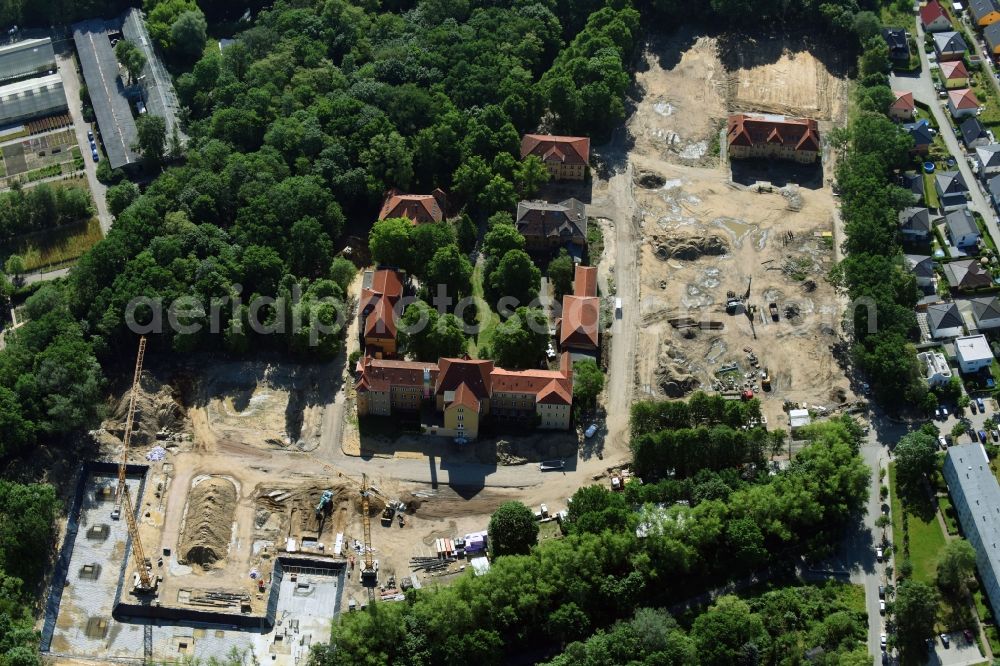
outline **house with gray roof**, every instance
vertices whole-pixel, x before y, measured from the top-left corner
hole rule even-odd
[[[909,172],[901,175],[899,181],[900,187],[910,190],[914,197],[914,203],[921,206],[924,202],[925,195],[924,188],[925,184],[922,174]]]
[[[965,291],[988,287],[993,284],[991,274],[983,268],[977,259],[967,259],[944,263],[942,268],[950,287],[956,290]]]
[[[1000,617],[1000,487],[994,474],[984,447],[979,442],[950,446],[946,455],[943,472],[951,499],[965,537],[976,551],[976,562],[983,589],[990,603],[994,617]]]
[[[938,340],[954,338],[964,334],[964,322],[957,305],[953,302],[929,305],[927,309],[928,326],[933,338]]]
[[[939,61],[950,60],[960,60],[968,50],[968,46],[961,34],[954,31],[946,31],[937,33],[933,35],[935,50],[938,56]]]
[[[981,27],[990,25],[1000,19],[1000,7],[998,7],[997,0],[968,0],[968,10],[976,25]]]
[[[889,48],[889,58],[895,63],[904,65],[908,64],[910,53],[905,29],[896,27],[887,27],[882,29],[882,35]]]
[[[930,256],[922,255],[907,254],[904,258],[909,269],[914,275],[918,286],[930,286],[933,284],[935,275],[934,266],[934,261]]]
[[[930,211],[926,208],[920,207],[910,207],[900,211],[898,216],[900,231],[904,241],[922,241],[927,240],[932,231],[933,223],[940,218],[931,215]]]
[[[929,147],[933,141],[936,131],[929,126],[928,120],[924,119],[913,123],[904,123],[901,126],[909,135],[913,140],[914,146],[911,153],[925,154],[929,151]]]
[[[964,144],[970,150],[989,144],[990,140],[989,136],[985,127],[976,116],[970,116],[961,122],[959,126],[959,133]]]
[[[954,210],[966,206],[967,200],[968,188],[960,172],[956,171],[942,171],[937,173],[934,179],[935,189],[942,209],[946,211]]]
[[[988,46],[988,51],[991,53],[997,53],[1000,49],[1000,23],[993,23],[983,28],[983,36],[984,40]]]
[[[988,178],[986,182],[986,189],[993,205],[996,210],[1000,211],[1000,174],[996,174]]]
[[[975,157],[979,167],[979,179],[985,182],[992,175],[1000,174],[1000,144],[993,143],[977,147]]]
[[[974,322],[979,331],[1000,328],[1000,298],[994,295],[969,299]]]
[[[980,231],[975,219],[966,206],[948,213],[945,218],[945,224],[948,236],[954,246],[960,248],[970,248],[976,246],[980,238]]]
[[[567,246],[582,249],[586,247],[586,227],[587,223],[584,204],[574,197],[558,203],[549,203],[542,201],[522,201],[518,204],[515,224],[518,230],[525,238],[526,246],[529,251],[549,250]]]

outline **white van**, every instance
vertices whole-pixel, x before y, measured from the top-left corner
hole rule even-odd
[[[615,298],[615,318],[622,318],[622,302],[621,298]]]

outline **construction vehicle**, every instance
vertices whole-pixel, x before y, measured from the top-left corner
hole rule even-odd
[[[333,497],[333,492],[329,490],[324,491],[318,504],[315,509],[317,518],[321,516],[331,505]]]
[[[125,479],[129,444],[134,422],[136,399],[138,392],[146,341],[144,336],[140,338],[133,380],[126,419],[126,424],[123,436],[123,450],[119,469],[115,508],[112,514],[112,519],[118,519],[124,511],[131,543],[131,551],[136,570],[133,575],[133,592],[137,594],[146,594],[155,592],[158,580],[152,573],[151,563],[145,556],[137,526],[134,510],[128,486]]]
[[[776,322],[779,321],[779,311],[776,302],[771,302],[768,307],[772,320]]]
[[[139,387],[146,343],[146,337],[140,336],[133,380],[130,390],[130,394],[123,437],[123,448],[121,461],[119,466],[115,505],[112,514],[112,519],[116,520],[120,517],[123,496],[126,486],[125,482],[128,453],[133,426],[137,395],[139,391]]]
[[[391,503],[387,503],[381,515],[381,521],[384,526],[391,526],[395,513],[395,506]]]
[[[761,386],[764,391],[771,391],[771,379],[767,368],[763,368],[761,375]]]

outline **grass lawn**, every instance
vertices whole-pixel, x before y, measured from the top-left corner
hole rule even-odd
[[[479,327],[479,334],[470,341],[469,352],[470,356],[477,359],[481,358],[479,351],[492,341],[493,334],[499,322],[499,317],[494,311],[479,307],[477,311],[477,323]],[[484,297],[483,278],[484,263],[480,262],[475,267],[472,279],[472,289],[473,295],[479,304],[485,303]]]
[[[937,196],[933,174],[929,174],[923,173],[925,198],[927,206],[933,208],[938,208],[940,204]]]
[[[909,559],[913,566],[913,579],[934,585],[939,554],[945,543],[945,539],[935,514],[926,522],[914,515],[908,514],[909,540]],[[889,479],[893,528],[893,542],[901,550],[895,554],[896,566],[907,557],[902,553],[903,535],[903,512],[901,503],[897,495],[894,463],[889,463]]]
[[[562,538],[562,532],[558,521],[554,520],[546,522],[541,522],[539,526],[538,543],[553,539]]]
[[[987,78],[988,75],[979,70],[978,72],[972,72],[971,87],[979,99],[981,104],[984,108],[979,118],[983,125],[990,129],[995,129],[1000,127],[1000,101],[992,84]]]
[[[52,230],[26,235],[13,240],[10,252],[4,255],[4,259],[11,254],[20,254],[24,259],[26,271],[33,271],[42,268],[59,268],[72,262],[103,238],[98,219],[91,219]]]
[[[900,27],[912,32],[914,29],[915,17],[910,7],[904,7],[898,2],[890,2],[882,4],[880,15],[881,21],[883,25],[891,27]]]

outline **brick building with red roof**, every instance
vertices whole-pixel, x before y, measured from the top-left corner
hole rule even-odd
[[[599,349],[599,298],[597,298],[596,280],[597,268],[576,265],[574,279],[574,293],[563,297],[561,316],[556,322],[560,349],[596,355]]]
[[[730,159],[761,158],[771,158],[792,160],[802,163],[814,163],[820,154],[820,138],[817,120],[809,119],[787,118],[782,115],[737,113],[729,115],[727,131],[727,142]]]
[[[572,411],[572,371],[570,355],[566,353],[561,357],[559,370],[508,370],[495,367],[492,361],[463,358],[442,358],[436,363],[410,362],[365,357],[358,362],[355,372],[358,414],[387,416],[397,412],[418,413],[422,404],[431,404],[442,417],[442,421],[423,426],[429,434],[473,439],[477,437],[482,417],[490,416],[500,419],[532,423],[543,429],[566,429],[570,427]]]
[[[388,192],[379,215],[379,220],[391,218],[407,218],[414,224],[441,222],[447,216],[447,197],[441,189],[435,189],[430,195],[412,194],[405,194],[394,188]]]
[[[366,354],[379,358],[387,358],[395,356],[397,352],[397,314],[395,308],[403,293],[403,284],[401,275],[393,269],[380,269],[365,275],[359,305],[359,314],[362,343]]]
[[[520,149],[521,160],[530,155],[538,157],[547,167],[553,179],[574,180],[585,180],[589,159],[590,139],[585,137],[577,137],[550,135],[526,134],[522,139]]]

